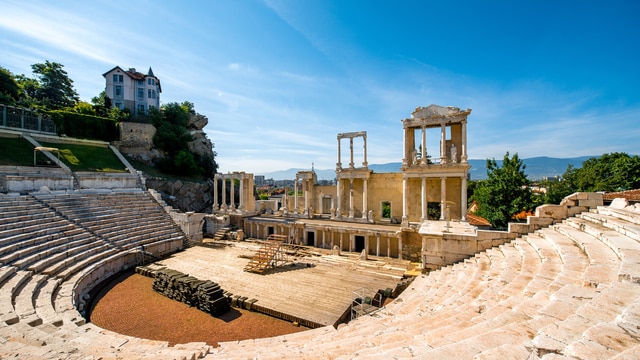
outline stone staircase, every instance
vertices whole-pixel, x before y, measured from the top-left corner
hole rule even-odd
[[[267,339],[222,343],[206,358],[249,358],[272,359],[280,358],[373,359],[405,358],[516,359],[607,359],[640,358],[640,207],[627,206],[623,208],[599,207],[476,255],[472,258],[419,277],[396,300],[374,315],[361,317],[337,329],[324,328]]]
[[[133,254],[142,246],[151,253],[160,253],[183,241],[175,226],[162,224],[167,221],[162,209],[143,192],[123,194],[111,192],[102,194],[38,194],[31,196],[0,196],[0,358],[71,359],[104,358],[150,359],[167,358],[284,359],[329,359],[450,358],[473,359],[631,359],[640,357],[640,206],[619,206],[597,208],[536,231],[457,263],[418,277],[398,298],[371,316],[363,316],[337,328],[325,327],[272,338],[227,342],[214,349],[203,343],[182,344],[170,347],[166,342],[136,338],[111,332],[85,322],[82,313],[86,304],[86,289],[135,262]]]
[[[184,234],[173,224],[160,206],[142,191],[122,193],[107,191],[103,193],[42,193],[30,195],[0,195],[0,345],[0,358],[84,359],[88,357],[151,358],[199,358],[209,351],[209,346],[203,343],[186,344],[169,347],[167,342],[139,339],[114,333],[85,322],[83,315],[90,288],[126,267],[133,265],[134,255],[141,247],[145,253],[159,255],[174,251],[182,245]]]

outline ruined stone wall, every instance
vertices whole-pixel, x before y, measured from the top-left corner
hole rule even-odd
[[[391,202],[391,217],[401,221],[402,215],[402,208],[403,204],[402,193],[402,173],[373,173],[368,181],[368,196],[367,201],[368,205],[368,209],[373,210],[373,216],[375,221],[385,221],[382,217],[381,209],[383,200]],[[359,209],[362,205],[362,198],[360,197],[358,202],[353,202],[358,205]]]
[[[153,147],[153,138],[156,132],[156,129],[153,125],[149,124],[126,122],[122,122],[119,124],[120,132],[120,140],[118,143],[118,147],[129,149],[139,149],[147,151]]]

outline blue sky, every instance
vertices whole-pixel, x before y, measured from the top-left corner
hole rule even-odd
[[[619,151],[640,155],[640,20],[640,2],[634,1],[403,1],[229,0],[191,1],[0,1],[0,65],[17,74],[32,76],[30,65],[48,60],[63,63],[82,100],[88,101],[105,89],[102,74],[117,65],[146,72],[150,66],[162,83],[161,103],[193,101],[196,111],[208,117],[207,133],[214,143],[220,171],[245,171],[257,174],[291,168],[334,168],[337,158],[337,133],[366,130],[369,164],[402,161],[402,121],[417,107],[433,104],[472,109],[468,126],[468,155],[473,159],[500,158],[508,151],[523,158],[539,156],[571,157]]]

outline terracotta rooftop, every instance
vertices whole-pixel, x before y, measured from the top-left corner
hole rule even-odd
[[[491,226],[491,223],[487,220],[483,218],[472,213],[468,212],[467,215],[467,220],[470,225],[477,226]]]
[[[612,200],[616,198],[624,198],[628,200],[629,201],[640,201],[640,189],[635,189],[633,190],[629,190],[617,192],[604,193],[603,198],[605,200]]]

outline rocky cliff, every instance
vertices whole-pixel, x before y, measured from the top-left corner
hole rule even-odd
[[[169,205],[184,212],[193,211],[195,212],[210,213],[213,203],[213,181],[209,180],[204,182],[192,182],[177,180],[155,179],[146,179],[146,186],[157,191],[161,194],[163,200]]]

